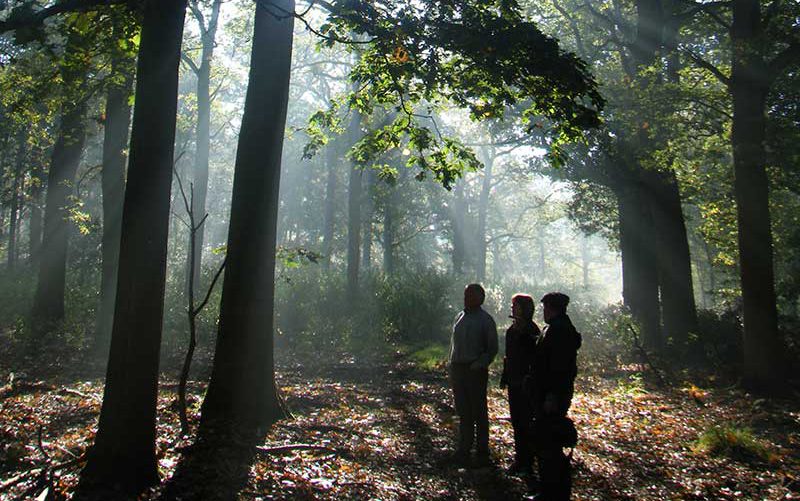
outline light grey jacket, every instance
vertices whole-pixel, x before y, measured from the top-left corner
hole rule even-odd
[[[486,368],[491,364],[498,351],[498,336],[495,321],[485,310],[479,308],[473,311],[461,311],[456,317],[451,338],[450,355],[450,363],[468,363],[477,362],[481,367]]]

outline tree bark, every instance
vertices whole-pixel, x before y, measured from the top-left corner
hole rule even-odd
[[[224,279],[216,351],[210,384],[202,408],[200,436],[209,436],[219,429],[230,431],[234,424],[246,433],[260,432],[283,415],[274,380],[273,341],[275,254],[281,161],[288,100],[294,18],[286,16],[276,17],[263,3],[257,3],[249,81],[236,161],[228,242],[227,267]],[[294,0],[276,0],[272,5],[280,11],[294,12]]]
[[[129,493],[136,493],[159,481],[155,450],[157,389],[165,284],[166,261],[177,105],[178,73],[186,0],[150,0],[145,2],[137,68],[136,97],[130,146],[129,168],[123,208],[116,301],[111,343],[103,401],[96,438],[81,476],[82,490],[116,486]]]
[[[117,289],[117,270],[119,263],[120,241],[122,222],[123,202],[125,191],[125,171],[127,160],[126,147],[128,143],[131,115],[129,100],[132,90],[133,78],[127,77],[123,86],[112,86],[107,90],[106,111],[103,148],[103,164],[101,178],[103,213],[102,257],[100,302],[97,317],[95,344],[95,352],[99,359],[105,358],[108,353],[113,325],[114,308]]]
[[[202,15],[196,15],[200,27],[202,44],[201,61],[197,69],[197,121],[195,167],[193,184],[194,188],[194,197],[192,203],[192,212],[196,221],[202,221],[205,216],[209,174],[210,140],[211,98],[210,88],[211,66],[216,40],[216,34],[222,0],[214,0],[210,18],[207,26],[203,25]],[[201,290],[202,253],[203,249],[205,224],[203,223],[195,234],[193,267],[191,264],[192,258],[187,258],[187,271],[192,273],[196,291]]]
[[[493,154],[490,153],[486,155],[483,181],[480,196],[478,210],[478,226],[476,234],[477,261],[476,266],[476,278],[477,282],[481,283],[485,280],[486,276],[487,240],[487,223],[489,208],[489,204],[492,180],[493,158]]]
[[[366,273],[370,272],[372,257],[373,224],[374,210],[374,197],[375,171],[369,168],[364,175],[364,195],[363,234],[362,255],[360,268]]]
[[[73,184],[85,143],[86,127],[84,121],[86,106],[82,103],[65,105],[58,137],[52,154],[51,165],[48,175],[44,220],[43,236],[37,285],[32,312],[32,324],[35,331],[42,333],[56,322],[64,319],[64,297],[66,282],[66,266],[69,226],[68,202],[73,190]]]
[[[697,317],[688,238],[681,203],[677,180],[674,171],[662,172],[646,171],[642,174],[649,180],[647,193],[649,198],[655,232],[663,326],[665,336],[672,339],[677,347],[685,346],[690,332],[697,332]]]
[[[623,273],[623,295],[624,301],[639,324],[643,343],[646,349],[660,349],[662,343],[660,335],[658,281],[658,268],[654,242],[653,222],[643,188],[637,183],[617,189],[619,220],[619,234]]]
[[[779,337],[773,263],[773,244],[769,203],[768,179],[765,166],[765,152],[766,98],[769,84],[766,80],[766,69],[758,43],[762,35],[760,5],[758,0],[734,0],[733,4],[731,92],[733,100],[733,123],[732,138],[734,173],[734,189],[737,206],[738,239],[744,323],[744,373],[746,383],[758,389],[775,391],[783,380],[783,365],[780,361]]]
[[[16,159],[13,177],[10,205],[9,234],[9,239],[7,257],[8,270],[13,270],[17,261],[18,247],[18,229],[19,215],[21,208],[21,186],[24,175],[24,168],[27,152],[27,134],[25,129],[18,131]]]
[[[322,247],[323,261],[323,267],[326,271],[330,269],[333,247],[333,243],[335,228],[335,202],[337,181],[336,168],[338,163],[336,142],[329,142],[326,149],[326,155],[327,177],[325,201],[323,237]]]
[[[450,215],[452,231],[452,262],[454,275],[463,275],[467,258],[467,254],[465,232],[466,232],[465,223],[466,208],[464,201],[464,196],[463,179],[456,182],[453,192],[453,198],[450,207]]]
[[[35,162],[31,172],[30,194],[29,245],[28,263],[33,269],[37,269],[42,240],[43,226],[43,213],[41,207],[41,196],[45,182],[43,173],[38,161]]]
[[[394,218],[393,211],[396,206],[397,192],[397,185],[392,185],[387,188],[389,194],[385,198],[383,206],[383,237],[382,241],[383,253],[383,267],[384,275],[391,276],[395,274],[394,249]]]

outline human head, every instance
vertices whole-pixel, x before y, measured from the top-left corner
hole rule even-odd
[[[530,295],[519,293],[512,296],[512,316],[516,319],[527,321],[532,321],[535,308],[534,300]]]
[[[482,305],[485,299],[485,291],[481,285],[476,283],[473,283],[466,286],[464,290],[464,305],[465,309],[472,309],[477,308]]]
[[[542,297],[541,302],[543,305],[543,314],[545,322],[548,322],[552,319],[558,316],[566,313],[567,305],[569,304],[570,298],[565,294],[558,292],[551,292],[546,294]]]

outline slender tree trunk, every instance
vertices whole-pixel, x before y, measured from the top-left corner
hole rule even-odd
[[[42,239],[43,227],[43,212],[41,208],[41,197],[45,180],[39,161],[35,161],[31,174],[30,193],[30,199],[29,242],[29,255],[28,253],[29,264],[33,269],[37,269]]]
[[[374,195],[373,190],[375,182],[375,170],[369,169],[364,176],[364,191],[363,238],[362,253],[361,268],[364,272],[369,273],[371,267],[372,255],[373,224],[374,210]]]
[[[19,215],[21,208],[21,186],[24,174],[24,168],[27,152],[27,134],[25,128],[18,133],[17,142],[17,154],[13,176],[13,180],[11,194],[11,198],[9,228],[9,239],[7,260],[8,269],[12,270],[15,266],[17,260],[18,248],[18,227]]]
[[[488,154],[486,160],[484,170],[484,176],[480,195],[478,211],[478,226],[476,234],[477,261],[476,266],[476,278],[477,282],[481,283],[485,281],[486,275],[487,242],[487,223],[489,207],[491,187],[492,182],[493,154]]]
[[[385,199],[383,206],[383,240],[382,244],[383,248],[383,268],[385,276],[391,276],[395,274],[394,251],[394,218],[393,211],[396,206],[397,191],[397,186],[392,185],[388,187],[388,195]]]
[[[73,190],[73,184],[85,143],[86,127],[84,122],[85,104],[68,105],[63,115],[58,138],[53,150],[50,169],[48,176],[43,235],[38,279],[32,312],[32,320],[35,331],[42,332],[54,323],[64,319],[64,297],[66,281],[66,264],[69,229],[69,215],[68,211],[69,197]]]
[[[200,435],[205,436],[220,428],[230,431],[234,422],[246,433],[261,431],[283,415],[274,379],[273,342],[275,253],[282,151],[288,99],[293,33],[293,17],[276,18],[262,3],[257,3],[249,81],[236,161],[228,243],[227,267],[224,279],[216,351],[210,384],[202,408]],[[294,0],[277,0],[272,4],[281,11],[294,12]]]
[[[642,341],[646,349],[657,349],[661,347],[659,299],[658,292],[658,272],[657,257],[655,253],[653,223],[648,204],[644,198],[643,189],[637,183],[618,190],[619,233],[623,272],[623,295],[625,303],[640,326]]]
[[[197,103],[198,111],[196,135],[196,147],[194,181],[194,194],[192,212],[196,221],[201,221],[205,217],[209,175],[210,139],[211,99],[210,85],[211,77],[211,66],[216,40],[217,26],[222,0],[214,0],[210,18],[207,26],[203,26],[201,21],[202,41],[201,61],[197,73]],[[196,291],[201,290],[202,253],[203,249],[205,224],[203,223],[195,234],[193,266],[190,265],[191,258],[187,259],[187,269],[192,273]]]
[[[758,0],[733,0],[732,46],[733,50],[731,92],[733,99],[733,122],[732,141],[735,184],[734,189],[737,204],[738,238],[744,323],[744,370],[746,383],[761,390],[776,390],[783,379],[783,366],[781,362],[773,263],[773,244],[769,203],[768,179],[765,167],[765,139],[767,83],[765,79],[766,69],[758,45],[762,36],[760,22],[760,5]]]
[[[454,186],[452,204],[450,208],[450,214],[452,230],[452,261],[454,274],[461,275],[465,272],[465,265],[467,258],[465,230],[465,221],[466,209],[464,201],[464,195],[463,180],[458,180]]]
[[[591,262],[590,257],[589,238],[584,235],[581,242],[581,258],[582,280],[582,286],[584,290],[589,290],[589,278],[590,266]]]
[[[362,168],[354,162],[351,162],[348,189],[348,241],[347,264],[347,292],[349,300],[355,300],[358,290],[360,249],[361,245],[361,213],[362,191]],[[350,144],[356,143],[360,134],[361,116],[355,111],[348,128],[347,137]]]
[[[106,113],[103,148],[103,164],[101,182],[102,192],[103,216],[101,295],[96,324],[95,353],[99,359],[105,358],[108,353],[113,325],[114,308],[117,289],[117,270],[119,263],[120,241],[125,183],[125,169],[127,161],[126,148],[128,143],[131,115],[129,100],[132,91],[133,79],[128,77],[122,87],[112,86],[107,90]]]
[[[326,271],[330,269],[332,255],[335,226],[335,203],[337,179],[336,173],[337,161],[337,150],[334,142],[329,142],[326,149],[326,155],[327,177],[325,203],[324,218],[324,224],[322,250],[323,258],[323,266]]]
[[[166,261],[177,105],[178,70],[186,4],[186,0],[150,0],[145,2],[137,68],[136,97],[130,148],[129,168],[123,208],[116,301],[106,382],[97,435],[81,477],[82,487],[91,490],[96,487],[117,486],[127,492],[135,493],[159,481],[155,450],[157,389],[165,284]]]

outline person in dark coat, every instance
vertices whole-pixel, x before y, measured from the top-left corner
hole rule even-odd
[[[570,500],[571,492],[570,459],[564,453],[563,431],[571,426],[574,432],[573,424],[567,417],[574,391],[574,383],[577,373],[577,353],[582,340],[567,314],[568,296],[558,292],[550,292],[542,298],[544,320],[548,324],[537,341],[533,365],[532,388],[533,411],[535,420],[534,442],[536,450],[541,491],[536,499],[550,501]]]
[[[532,408],[527,386],[525,382],[530,379],[534,360],[535,345],[540,333],[540,329],[533,320],[535,305],[532,297],[524,294],[517,294],[512,297],[512,314],[513,322],[506,332],[505,342],[506,352],[500,384],[501,388],[508,387],[508,398],[511,418],[514,434],[515,459],[509,468],[509,474],[526,473],[532,471],[533,453],[531,434]]]

